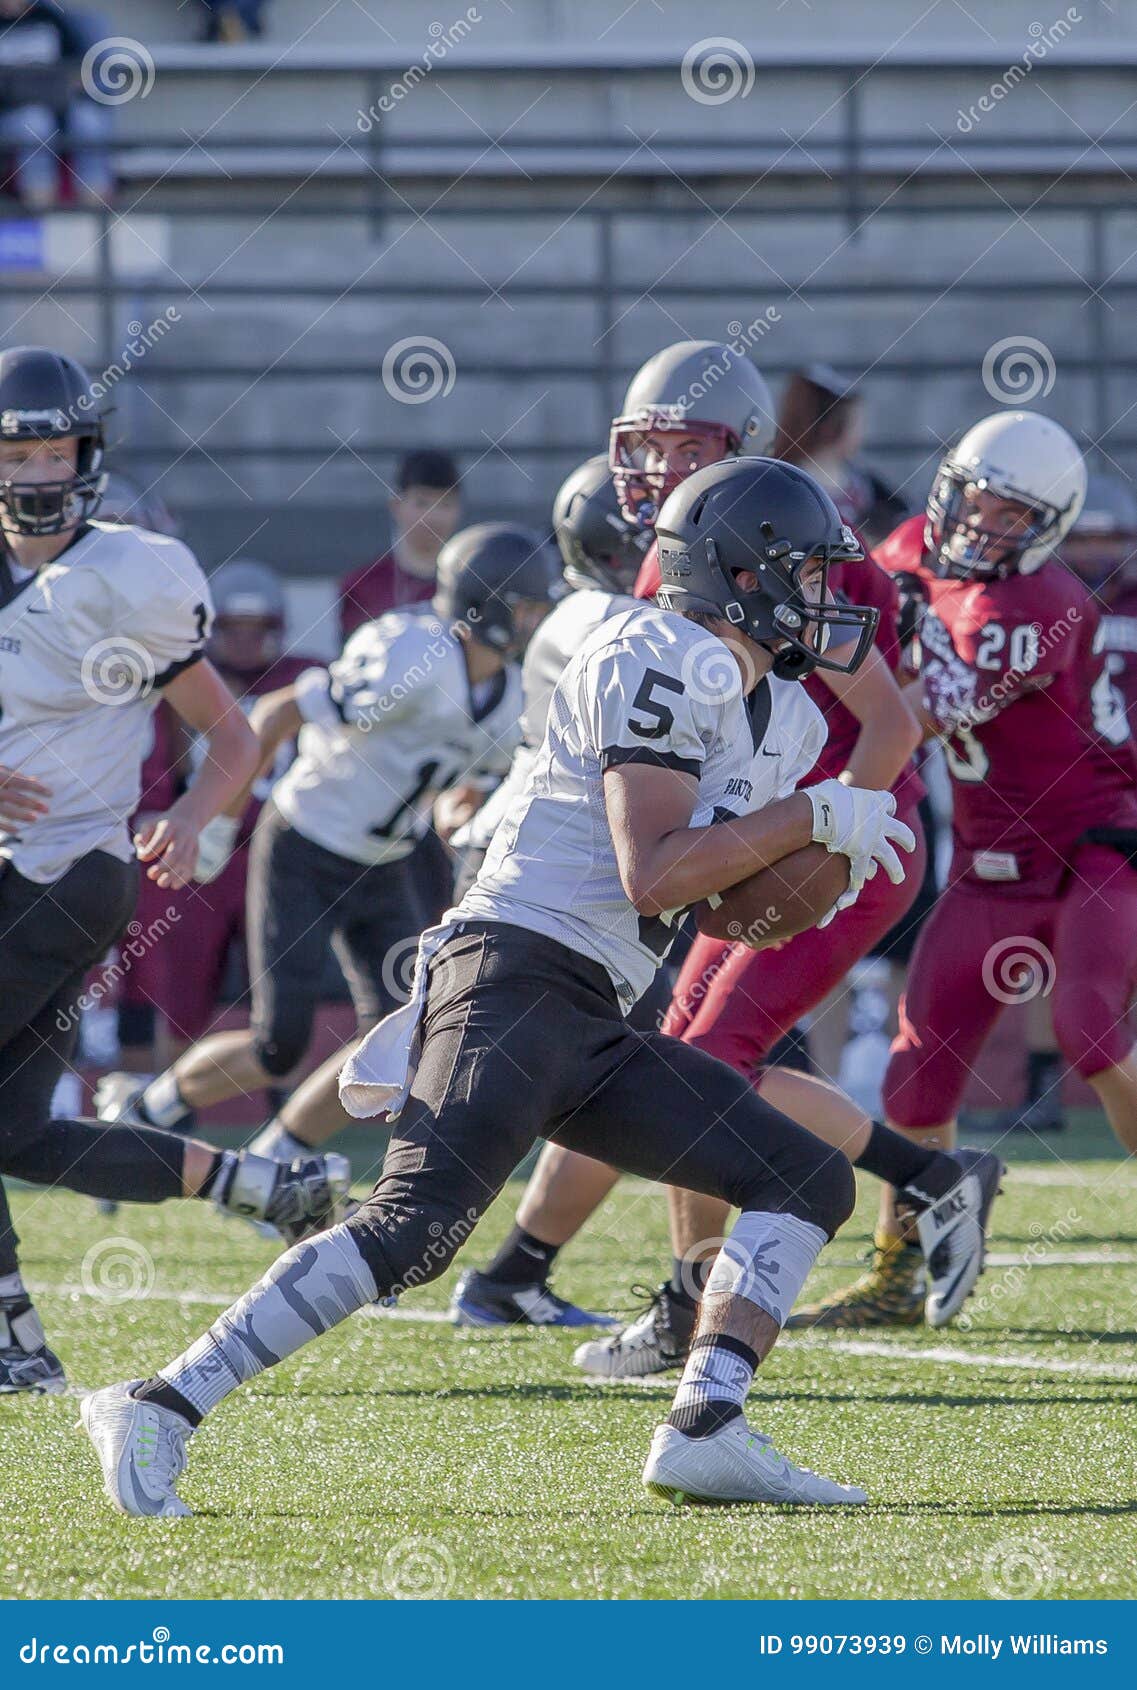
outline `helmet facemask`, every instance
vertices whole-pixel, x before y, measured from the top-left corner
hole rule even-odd
[[[67,478],[49,481],[20,481],[18,469],[0,483],[0,511],[4,517],[0,529],[30,537],[47,537],[67,532],[92,519],[99,506],[106,483],[106,475],[103,469],[103,439],[101,427],[91,433],[77,436],[74,431],[48,428],[33,432],[24,426],[14,438],[47,442],[77,437],[77,458],[75,471]]]
[[[925,535],[935,573],[944,579],[999,580],[1015,573],[1028,573],[1037,568],[1062,536],[1063,510],[1034,498],[1008,484],[998,484],[993,477],[979,475],[948,460],[941,465],[928,500]],[[973,525],[969,520],[974,490],[1022,505],[1032,514],[1030,523],[1014,533],[998,532]]]
[[[644,528],[652,527],[667,498],[692,472],[738,453],[742,443],[727,425],[686,419],[680,406],[647,408],[612,420],[608,463],[626,519]],[[669,463],[650,469],[646,461],[652,435],[669,435],[698,442],[685,469]]]
[[[738,571],[729,571],[721,564],[715,542],[709,536],[696,542],[709,566],[728,584],[728,595],[721,606],[708,600],[700,604],[685,595],[671,603],[665,588],[656,597],[664,608],[693,611],[726,621],[772,654],[771,674],[780,679],[801,680],[818,668],[845,674],[854,673],[867,656],[875,637],[879,614],[874,608],[838,602],[830,593],[828,581],[831,563],[862,560],[863,552],[851,534],[839,546],[826,546],[806,556],[794,553],[788,541],[778,539],[770,523],[762,526],[764,555],[751,572],[758,576],[757,586],[749,590],[739,586]],[[845,641],[840,644],[841,657],[827,655],[835,631],[854,630],[857,636],[850,652]]]

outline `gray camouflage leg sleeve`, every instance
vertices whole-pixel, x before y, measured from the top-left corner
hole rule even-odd
[[[280,1256],[263,1279],[227,1310],[206,1333],[170,1364],[160,1369],[158,1377],[165,1380],[203,1416],[236,1387],[273,1366],[377,1297],[376,1283],[345,1225],[341,1225],[297,1246]]]

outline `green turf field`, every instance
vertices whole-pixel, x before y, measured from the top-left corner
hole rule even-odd
[[[0,1399],[0,1505],[5,1526],[1,1585],[6,1596],[363,1597],[418,1593],[474,1597],[983,1596],[1130,1597],[1137,1593],[1133,1419],[1137,1393],[1137,1164],[1119,1165],[1104,1129],[1087,1121],[1063,1137],[1022,1147],[996,1214],[993,1258],[967,1331],[787,1337],[758,1377],[749,1414],[791,1457],[868,1489],[872,1506],[855,1511],[675,1510],[646,1496],[638,1480],[651,1430],[668,1401],[668,1389],[589,1385],[571,1368],[572,1333],[459,1336],[439,1320],[453,1276],[408,1298],[399,1318],[360,1316],[226,1403],[195,1439],[183,1492],[198,1516],[187,1522],[129,1522],[110,1510],[87,1442],[73,1430],[78,1398]],[[86,1199],[14,1192],[28,1280],[76,1389],[149,1372],[173,1355],[270,1261],[274,1250],[245,1227],[190,1203],[100,1217]],[[658,1281],[666,1239],[662,1198],[653,1188],[634,1184],[621,1191],[560,1264],[559,1288],[602,1306],[629,1305],[631,1283]],[[855,1219],[822,1259],[813,1289],[839,1283],[869,1239],[875,1194],[866,1184]],[[512,1217],[516,1186],[484,1223],[468,1256],[479,1261]]]

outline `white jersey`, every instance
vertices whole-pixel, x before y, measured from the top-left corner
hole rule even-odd
[[[50,884],[86,853],[99,849],[129,862],[134,854],[127,824],[138,804],[141,766],[152,740],[151,717],[164,686],[200,657],[213,617],[207,581],[192,553],[180,541],[135,527],[94,521],[55,561],[27,580],[0,614],[0,764],[41,781],[50,791],[47,816],[0,835],[0,852],[28,879]]]
[[[296,699],[304,719],[295,761],[273,789],[273,802],[297,832],[345,858],[370,866],[406,857],[428,828],[433,795],[460,780],[505,772],[520,737],[521,681],[517,666],[510,665],[472,694],[462,645],[429,607],[390,612],[356,630],[331,668],[307,670],[296,683]]]
[[[482,871],[454,915],[511,923],[546,935],[606,967],[625,1013],[646,989],[675,935],[677,911],[662,917],[641,917],[622,887],[603,796],[604,771],[628,762],[644,762],[697,775],[698,793],[692,828],[746,813],[787,795],[816,760],[826,736],[823,716],[799,684],[765,678],[748,698],[743,696],[738,665],[724,643],[696,624],[649,604],[639,603],[604,620],[570,663],[552,695],[544,740],[526,785],[495,834]]]
[[[522,667],[523,712],[521,719],[522,742],[515,751],[508,775],[451,843],[478,849],[487,849],[495,829],[525,785],[544,737],[550,704],[554,690],[569,663],[599,625],[616,611],[630,609],[641,601],[596,587],[572,591],[543,619],[529,642]]]

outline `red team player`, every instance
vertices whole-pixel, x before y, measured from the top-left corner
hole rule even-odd
[[[276,767],[258,782],[244,815],[233,830],[235,849],[215,878],[182,895],[193,919],[179,923],[171,935],[173,985],[168,1015],[178,1047],[198,1040],[213,1023],[230,951],[244,936],[249,843],[257,816],[274,779],[283,772],[294,748],[283,747]],[[216,612],[208,654],[247,715],[254,699],[292,684],[318,660],[284,651],[286,602],[274,569],[252,559],[234,559],[210,577]]]
[[[948,886],[919,938],[883,1091],[889,1123],[928,1145],[950,1145],[963,1088],[984,1041],[1007,1003],[1045,991],[1051,994],[1055,1030],[1062,1053],[1095,1090],[1122,1144],[1137,1150],[1137,1060],[1127,1014],[1137,950],[1137,772],[1124,704],[1109,670],[1098,609],[1090,592],[1051,556],[1075,521],[1085,497],[1086,477],[1080,451],[1060,425],[1020,411],[989,417],[972,428],[940,464],[925,516],[907,520],[877,549],[876,558],[919,603],[918,679],[909,690],[928,734],[942,738],[952,779],[954,853]],[[913,1287],[921,1272],[916,1252],[897,1244],[900,1230],[886,1205],[879,1242],[902,1250],[905,1271]],[[842,1298],[845,1309],[865,1302],[853,1290]]]

